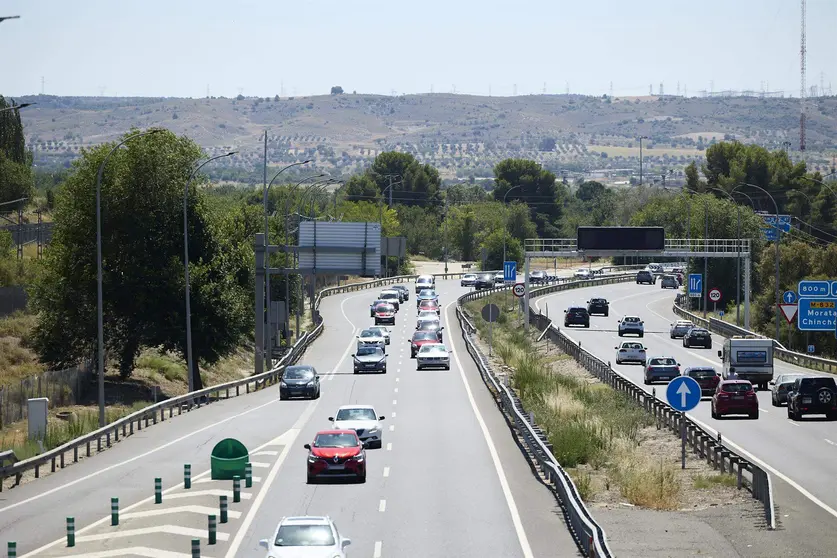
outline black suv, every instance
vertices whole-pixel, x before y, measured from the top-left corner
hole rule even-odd
[[[708,349],[712,349],[712,340],[710,332],[703,328],[693,327],[687,331],[683,337],[683,347],[692,348],[690,347],[699,346],[704,347]]]
[[[637,273],[636,278],[636,284],[645,283],[652,285],[656,283],[656,276],[651,271],[647,270],[642,270]]]
[[[564,326],[575,325],[580,325],[586,328],[590,328],[590,316],[586,308],[582,307],[571,307],[565,310]]]
[[[478,275],[474,285],[476,290],[485,289],[490,289],[494,288],[495,284],[494,279],[494,275],[490,273],[482,273]]]
[[[588,314],[592,315],[595,314],[600,314],[606,317],[609,315],[609,303],[606,299],[602,298],[593,298],[586,302],[588,303],[587,310]]]
[[[788,388],[788,394],[787,417],[793,420],[797,420],[807,414],[825,414],[829,420],[837,420],[837,383],[833,377],[810,377],[798,377],[792,386]]]

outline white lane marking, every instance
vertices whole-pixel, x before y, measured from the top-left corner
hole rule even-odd
[[[270,463],[256,462],[251,462],[251,466],[255,468],[269,468],[271,464]]]
[[[272,456],[276,456],[280,453],[279,452],[274,450],[262,450],[264,451],[260,451],[252,453],[251,455],[256,456],[263,455]]]
[[[154,517],[178,513],[192,513],[204,515],[211,515],[220,513],[218,508],[198,505],[189,505],[185,506],[180,506],[163,509],[154,509],[136,512],[120,513],[120,519]],[[229,510],[228,515],[237,520],[241,515],[241,511]]]
[[[379,503],[379,512],[385,512],[386,508],[386,501],[385,499],[381,499]]]
[[[833,446],[837,446],[837,443],[834,442],[828,439],[825,439],[825,441],[829,444]]]
[[[475,401],[472,391],[465,375],[464,370],[453,343],[451,343],[450,348],[459,369],[460,377],[463,383],[472,409],[479,424],[493,462],[508,507],[524,558],[535,558],[523,526],[522,521],[508,483],[503,467],[489,431]],[[450,307],[456,302],[451,302],[445,308],[446,320]]]
[[[140,556],[146,558],[191,558],[191,554],[182,553],[144,547],[130,547],[132,548],[110,550],[92,553],[77,554],[71,555],[75,558],[120,558],[126,556]]]
[[[759,407],[759,410],[764,413],[768,413],[769,411],[766,409]]]
[[[396,413],[394,410],[391,414],[391,418],[395,418],[396,417]]]
[[[163,500],[183,499],[201,496],[217,496],[226,495],[230,501],[232,501],[233,495],[233,490],[219,489],[208,489],[206,490],[190,490],[166,496]],[[242,500],[248,500],[252,499],[252,492],[240,492],[240,496]]]
[[[398,378],[397,376],[395,379],[396,382],[399,382],[400,380],[399,376]],[[400,370],[397,371],[400,372]]]
[[[394,399],[392,403],[394,407],[396,404],[397,406],[397,400]]]
[[[80,543],[114,539],[115,538],[121,538],[139,536],[161,533],[177,535],[193,538],[208,538],[208,531],[203,529],[198,529],[183,527],[175,525],[165,525],[161,526],[115,531],[93,535],[79,536],[76,537],[76,542]],[[216,536],[219,541],[225,541],[229,540],[229,533],[216,531]]]
[[[374,545],[373,558],[381,558],[382,552],[382,542],[380,541],[376,541]]]
[[[389,430],[390,432],[394,431],[395,427],[395,425],[391,425],[389,426]]]
[[[792,421],[788,421],[790,422],[786,423],[796,427],[800,427],[800,424],[797,423]]]
[[[392,443],[387,443],[386,449],[387,451],[391,451],[392,449]]]
[[[390,467],[384,467],[383,472],[383,476],[385,477],[389,477],[390,469]]]
[[[400,388],[395,387],[397,388],[394,388],[394,393],[398,393],[399,389]]]

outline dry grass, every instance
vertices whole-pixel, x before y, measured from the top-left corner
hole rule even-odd
[[[37,356],[32,349],[27,346],[35,323],[35,316],[21,312],[16,312],[10,315],[0,319],[0,385],[6,385],[18,382],[24,378],[44,372],[45,368],[39,361]]]
[[[571,358],[544,342],[537,343],[523,332],[519,322],[508,314],[502,314],[494,329],[494,359],[497,366],[507,372],[526,409],[533,412],[538,423],[546,432],[556,457],[572,477],[583,499],[588,502],[602,505],[626,503],[654,510],[696,509],[744,498],[736,488],[734,476],[718,475],[705,462],[689,457],[685,471],[680,468],[680,441],[667,430],[658,430],[650,417],[639,407],[592,376]],[[481,306],[488,301],[482,299],[465,305],[470,315],[478,315]],[[477,326],[483,339],[487,332],[482,320],[476,319]]]
[[[643,148],[643,157],[660,157],[667,155],[670,157],[681,157],[681,156],[693,158],[702,153],[695,148],[690,149],[684,148],[656,147],[652,149]],[[621,156],[627,158],[639,158],[639,147],[637,143],[634,147],[620,146],[592,145],[587,148],[592,151],[607,153],[609,157]]]

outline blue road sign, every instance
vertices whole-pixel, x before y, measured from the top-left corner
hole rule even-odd
[[[783,302],[787,304],[792,304],[796,303],[798,298],[796,292],[790,290],[783,292],[782,298]]]
[[[719,312],[719,316],[722,318],[725,314],[726,313],[722,310],[720,311]]]
[[[688,291],[689,297],[700,297],[702,294],[702,274],[689,274],[688,281]]]
[[[815,353],[815,345],[808,345],[807,350],[807,352],[811,354]]]
[[[765,236],[765,240],[769,242],[773,242],[777,241],[778,237],[778,231],[774,228],[764,228],[763,231]]]
[[[504,272],[504,282],[512,282],[516,281],[516,261],[506,261],[503,268]]]
[[[786,233],[790,232],[791,226],[791,215],[779,215],[778,227],[782,232]],[[776,215],[762,215],[764,222],[772,228],[776,227]]]
[[[666,394],[668,402],[676,411],[687,412],[693,409],[699,404],[701,397],[701,388],[697,381],[690,377],[686,376],[680,376],[671,381],[667,387]]]
[[[837,297],[837,281],[832,281],[831,283],[831,287],[830,292],[831,290],[830,296],[833,297]]]
[[[833,286],[829,284],[829,281],[823,280],[804,280],[799,282],[798,287],[799,296],[802,297],[809,298],[828,297]],[[831,296],[837,296],[837,293],[836,293]]]
[[[837,328],[837,297],[817,298],[804,298],[799,298],[797,318],[797,326],[800,331],[835,331]]]

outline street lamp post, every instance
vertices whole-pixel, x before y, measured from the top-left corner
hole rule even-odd
[[[382,190],[380,199],[379,200],[379,221],[381,228],[381,234],[383,235],[382,206],[382,200],[385,193],[389,191],[389,196],[388,209],[390,209],[392,205],[392,188],[396,185],[403,184],[403,180],[399,180],[398,182],[393,182],[394,177],[400,177],[400,175],[385,175],[390,179],[390,184]],[[384,260],[385,264],[384,269],[384,277],[388,277],[388,258],[389,256],[388,251],[384,254]],[[388,241],[387,246],[388,248]]]
[[[719,192],[723,194],[735,204],[737,212],[737,273],[736,277],[737,281],[736,294],[736,325],[740,327],[740,295],[741,289],[740,285],[741,275],[741,207],[729,193],[720,188],[712,187],[711,189]]]
[[[778,205],[774,197],[765,189],[756,185],[742,182],[732,191],[734,192],[743,186],[747,186],[755,188],[767,195],[771,200],[774,206],[776,221],[774,225],[776,229],[775,254],[775,330],[776,336],[775,338],[778,342],[780,334],[780,326],[779,322],[780,314],[780,297],[779,292],[780,270],[780,247],[781,233],[779,227],[779,216]]]
[[[199,170],[207,164],[218,159],[228,157],[238,152],[230,152],[213,157],[204,162],[192,171],[185,185],[184,192],[183,212],[184,222],[184,270],[185,284],[186,322],[187,366],[188,388],[189,393],[194,392],[191,318],[190,292],[189,257],[188,224],[188,215],[187,211],[188,195],[191,183]]]
[[[270,314],[271,303],[270,298],[271,291],[270,288],[270,260],[269,241],[268,237],[269,233],[269,224],[268,195],[269,189],[278,176],[288,169],[292,167],[309,163],[310,159],[305,161],[293,163],[282,168],[273,178],[269,184],[265,184],[263,195],[263,205],[264,213],[266,253],[265,258],[266,263],[265,282],[265,305],[269,317]],[[263,342],[263,360],[266,362],[268,371],[272,366],[272,358],[271,351],[272,333],[267,326],[267,333],[264,337]],[[264,319],[264,316],[259,316],[259,319]],[[267,131],[264,137],[267,138]]]
[[[100,165],[97,173],[96,190],[96,214],[97,258],[97,318],[98,340],[98,390],[99,412],[99,426],[104,427],[106,423],[105,418],[104,378],[105,374],[104,361],[103,305],[103,286],[102,253],[101,212],[101,183],[104,169],[111,156],[123,145],[136,138],[161,132],[161,129],[153,129],[144,132],[140,132],[127,137],[115,146],[108,154]]]
[[[503,265],[505,265],[506,257],[506,239],[507,227],[508,223],[503,223]],[[503,197],[503,204],[505,210],[506,199],[509,193],[514,190],[521,187],[521,185],[515,185],[506,191]]]
[[[646,136],[641,136],[639,137],[640,155],[640,187],[643,183],[643,150],[642,143],[643,139],[648,139],[648,137]]]
[[[0,23],[6,20],[17,19],[21,18],[19,17],[21,16],[2,16],[4,17],[0,17]]]
[[[28,107],[38,103],[21,103],[23,104],[12,106],[11,106],[0,109],[0,113],[14,111]]]

